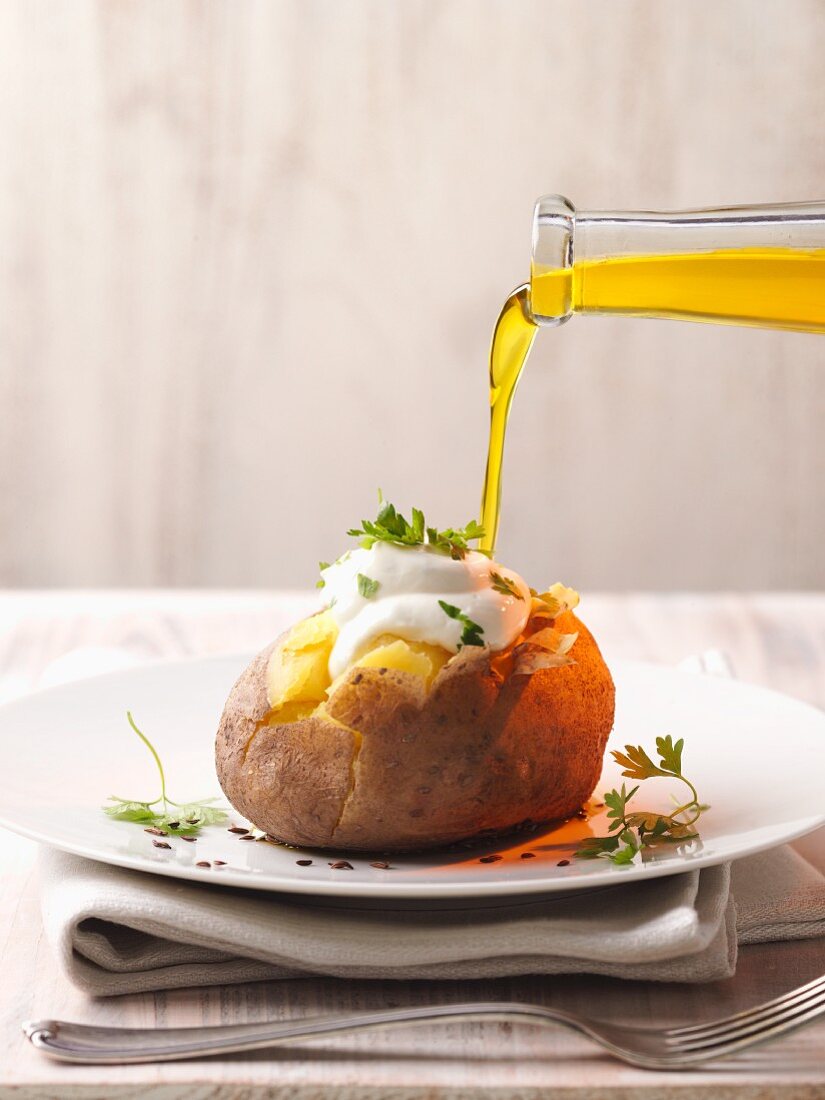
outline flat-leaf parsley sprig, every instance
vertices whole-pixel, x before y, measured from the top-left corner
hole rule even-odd
[[[132,729],[149,750],[157,767],[160,779],[161,794],[152,801],[140,801],[123,798],[115,795],[109,796],[110,804],[102,807],[106,814],[115,819],[139,823],[146,826],[172,831],[177,835],[189,836],[197,834],[203,826],[223,824],[227,819],[227,812],[214,804],[219,799],[213,798],[183,803],[176,802],[167,795],[164,769],[156,749],[135,723],[131,713],[127,711],[126,717]]]
[[[359,539],[362,547],[369,550],[376,542],[387,542],[402,546],[425,546],[456,559],[462,559],[470,548],[469,542],[484,536],[484,528],[474,519],[461,529],[448,528],[441,530],[426,524],[424,513],[419,509],[413,508],[411,523],[391,503],[380,498],[380,507],[375,520],[362,520],[361,527],[349,529],[348,535]]]
[[[613,758],[623,767],[622,775],[640,782],[629,791],[623,782],[621,789],[607,792],[603,795],[609,821],[609,836],[586,838],[575,854],[579,858],[606,858],[619,865],[632,863],[644,850],[663,843],[680,843],[699,838],[695,826],[700,817],[709,807],[701,803],[695,785],[682,773],[683,738],[675,742],[668,735],[655,740],[660,763],[655,763],[641,746],[625,745],[625,753],[612,751]],[[670,814],[629,810],[628,805],[638,791],[642,780],[663,776],[678,780],[688,788],[690,798],[677,806]]]

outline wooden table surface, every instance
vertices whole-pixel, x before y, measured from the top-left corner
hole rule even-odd
[[[473,983],[351,982],[312,979],[92,1000],[60,980],[42,935],[34,870],[35,844],[2,832],[0,842],[0,1097],[146,1097],[150,1099],[280,1097],[453,1097],[487,1095],[515,1100],[534,1096],[609,1097],[825,1097],[825,1019],[772,1045],[715,1066],[686,1073],[651,1073],[620,1065],[577,1036],[560,1029],[489,1023],[444,1025],[321,1041],[306,1046],[203,1061],[127,1067],[64,1066],[47,1061],[27,1046],[19,1032],[22,1019],[51,1016],[135,1026],[216,1023],[484,997],[567,1004],[603,1016],[631,1016],[640,1022],[708,1018],[784,990],[825,970],[825,940],[743,949],[736,979],[707,986],[658,986],[588,978],[530,978]],[[312,604],[313,597],[298,593],[204,592],[60,592],[0,593],[0,700],[73,675],[117,646],[141,658],[254,650]],[[713,646],[727,651],[738,675],[825,707],[825,595],[726,596],[588,596],[581,610],[607,654],[671,663]],[[825,837],[822,832],[800,844],[805,853],[825,868]]]

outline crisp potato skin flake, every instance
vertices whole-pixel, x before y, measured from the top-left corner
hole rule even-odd
[[[575,664],[502,679],[491,667],[491,654],[485,649],[468,646],[442,668],[428,693],[420,677],[394,669],[353,668],[326,704],[329,718],[315,715],[288,724],[268,725],[267,665],[278,640],[261,653],[241,676],[229,696],[217,736],[216,761],[221,787],[237,810],[261,829],[289,843],[355,851],[403,852],[434,848],[483,834],[505,832],[529,820],[535,823],[572,816],[591,795],[600,774],[606,742],[613,725],[615,695],[613,681],[592,635],[572,612],[565,612],[554,621],[559,632],[579,634],[570,654]]]

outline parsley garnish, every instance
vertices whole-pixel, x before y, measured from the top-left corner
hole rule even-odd
[[[319,571],[322,572],[330,567],[330,563],[323,561],[319,561]],[[323,588],[325,585],[325,581],[322,576],[316,583],[316,588]]]
[[[475,520],[469,522],[464,528],[439,530],[434,527],[427,527],[423,511],[413,508],[411,523],[392,504],[381,499],[378,515],[374,521],[363,520],[360,528],[349,529],[348,535],[360,539],[360,545],[368,550],[377,542],[381,541],[403,546],[427,546],[438,552],[446,554],[455,559],[462,559],[469,549],[468,542],[483,537],[485,529]]]
[[[168,797],[163,766],[156,750],[149,740],[136,725],[131,714],[127,711],[127,719],[132,729],[148,748],[153,757],[160,776],[161,793],[157,799],[145,802],[126,799],[116,796],[109,796],[110,805],[102,807],[107,815],[118,820],[130,821],[157,828],[169,829],[176,835],[194,835],[204,826],[220,824],[227,820],[226,811],[211,804],[219,800],[212,798],[190,803],[178,803]]]
[[[524,596],[518,589],[513,581],[497,572],[493,571],[490,575],[491,582],[493,589],[502,594],[511,596],[519,600],[523,600]]]
[[[362,520],[362,528],[349,529],[348,536],[359,537],[362,548],[370,549],[378,540],[404,545],[423,545],[425,533],[425,523],[423,513],[414,508],[412,514],[412,523],[408,522],[404,516],[397,512],[394,506],[388,502],[382,502],[375,521]]]
[[[459,644],[459,649],[465,646],[483,646],[483,628],[472,620],[457,607],[449,604],[442,600],[438,600],[439,605],[450,618],[456,620],[462,624],[463,628]]]
[[[369,577],[361,573],[357,573],[357,583],[359,594],[366,599],[372,598],[378,590],[380,586],[380,582]]]
[[[608,837],[587,837],[575,855],[581,858],[606,858],[617,864],[630,864],[642,850],[663,843],[685,842],[699,837],[694,827],[700,816],[709,807],[700,803],[696,788],[682,773],[682,753],[684,742],[681,738],[674,744],[670,735],[655,740],[660,760],[658,765],[653,762],[642,747],[626,745],[624,753],[612,751],[613,758],[624,767],[621,775],[641,781],[658,776],[678,779],[688,787],[691,798],[668,815],[645,811],[628,811],[628,804],[638,791],[640,783],[628,791],[623,783],[621,789],[607,792],[603,796],[608,809],[607,816],[610,821]]]
[[[437,551],[447,554],[454,559],[462,559],[469,548],[467,543],[471,540],[482,538],[484,534],[484,529],[477,521],[472,520],[464,528],[458,529],[449,528],[439,532],[435,527],[427,527],[427,544],[433,547]]]

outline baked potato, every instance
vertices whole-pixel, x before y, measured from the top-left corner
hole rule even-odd
[[[216,739],[216,766],[223,790],[234,807],[258,828],[285,843],[351,852],[402,852],[428,849],[574,814],[590,796],[599,777],[605,745],[614,721],[614,686],[593,636],[572,612],[579,597],[559,586],[534,599],[525,627],[511,645],[498,651],[481,644],[466,644],[455,655],[444,648],[386,633],[374,638],[345,671],[331,679],[328,662],[339,629],[330,609],[305,619],[260,653],[237,681],[227,701]]]

